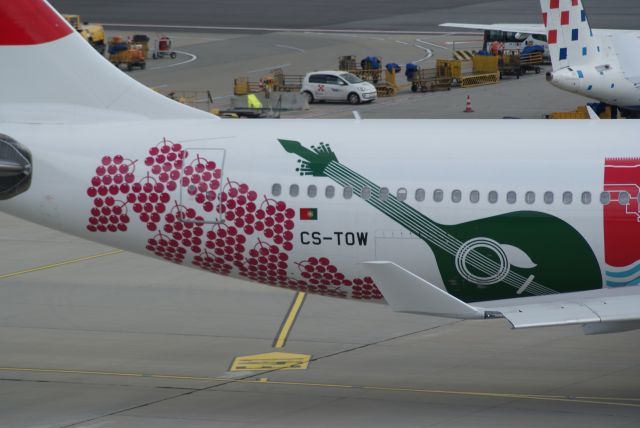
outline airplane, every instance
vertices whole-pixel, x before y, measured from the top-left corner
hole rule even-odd
[[[446,23],[440,25],[446,27],[481,29],[487,31],[501,31],[525,34],[543,35],[547,39],[553,70],[547,74],[547,80],[558,88],[592,98],[620,109],[623,115],[629,117],[638,117],[640,113],[640,63],[637,58],[637,53],[640,49],[640,30],[592,30],[590,26],[581,0],[540,0],[544,25],[528,24],[492,24],[488,25],[476,24]]]
[[[640,154],[637,144],[640,127],[637,121],[360,120],[223,120],[165,98],[116,69],[79,36],[45,0],[0,1],[0,19],[5,25],[0,37],[0,53],[4,61],[0,74],[0,211],[79,237],[177,264],[255,283],[326,296],[388,305],[394,311],[462,319],[506,318],[514,328],[580,324],[588,335],[640,329],[640,206]],[[517,143],[499,136],[519,134]]]

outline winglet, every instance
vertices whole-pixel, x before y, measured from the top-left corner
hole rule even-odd
[[[372,277],[388,303],[394,311],[462,319],[481,319],[485,317],[484,310],[469,305],[405,269],[392,262],[382,261],[362,263]]]

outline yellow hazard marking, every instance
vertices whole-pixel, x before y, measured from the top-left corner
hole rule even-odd
[[[19,271],[6,274],[0,275],[0,279],[5,279],[21,275],[38,271],[50,269],[63,266],[81,262],[95,259],[108,256],[119,254],[125,252],[122,250],[114,250],[94,255],[73,259],[68,260],[46,265],[31,268]]]
[[[640,398],[554,395],[548,395],[469,391],[416,388],[339,384],[281,381],[274,381],[267,378],[249,379],[238,379],[222,377],[157,374],[133,372],[116,372],[112,371],[39,368],[0,367],[0,372],[18,372],[38,373],[122,377],[133,377],[169,380],[183,380],[207,382],[216,382],[254,384],[321,388],[332,389],[352,389],[357,390],[424,394],[441,395],[455,395],[460,396],[508,399],[535,400],[559,402],[640,408]]]
[[[270,353],[236,357],[233,361],[229,370],[233,372],[240,371],[254,371],[277,370],[304,370],[308,368],[309,363],[311,356],[304,354],[283,353],[279,352],[274,352]]]
[[[284,319],[273,345],[274,348],[279,349],[284,347],[288,337],[306,298],[306,293],[302,292],[297,292],[287,314]]]

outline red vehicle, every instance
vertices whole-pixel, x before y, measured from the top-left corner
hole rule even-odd
[[[172,58],[176,58],[176,52],[172,48],[172,41],[168,36],[162,35],[156,39],[155,49],[153,55],[153,59],[163,58],[168,57]]]

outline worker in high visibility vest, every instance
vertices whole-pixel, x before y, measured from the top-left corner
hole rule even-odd
[[[263,105],[255,94],[249,94],[247,98],[248,106],[248,108],[256,109],[260,109],[263,108]]]

